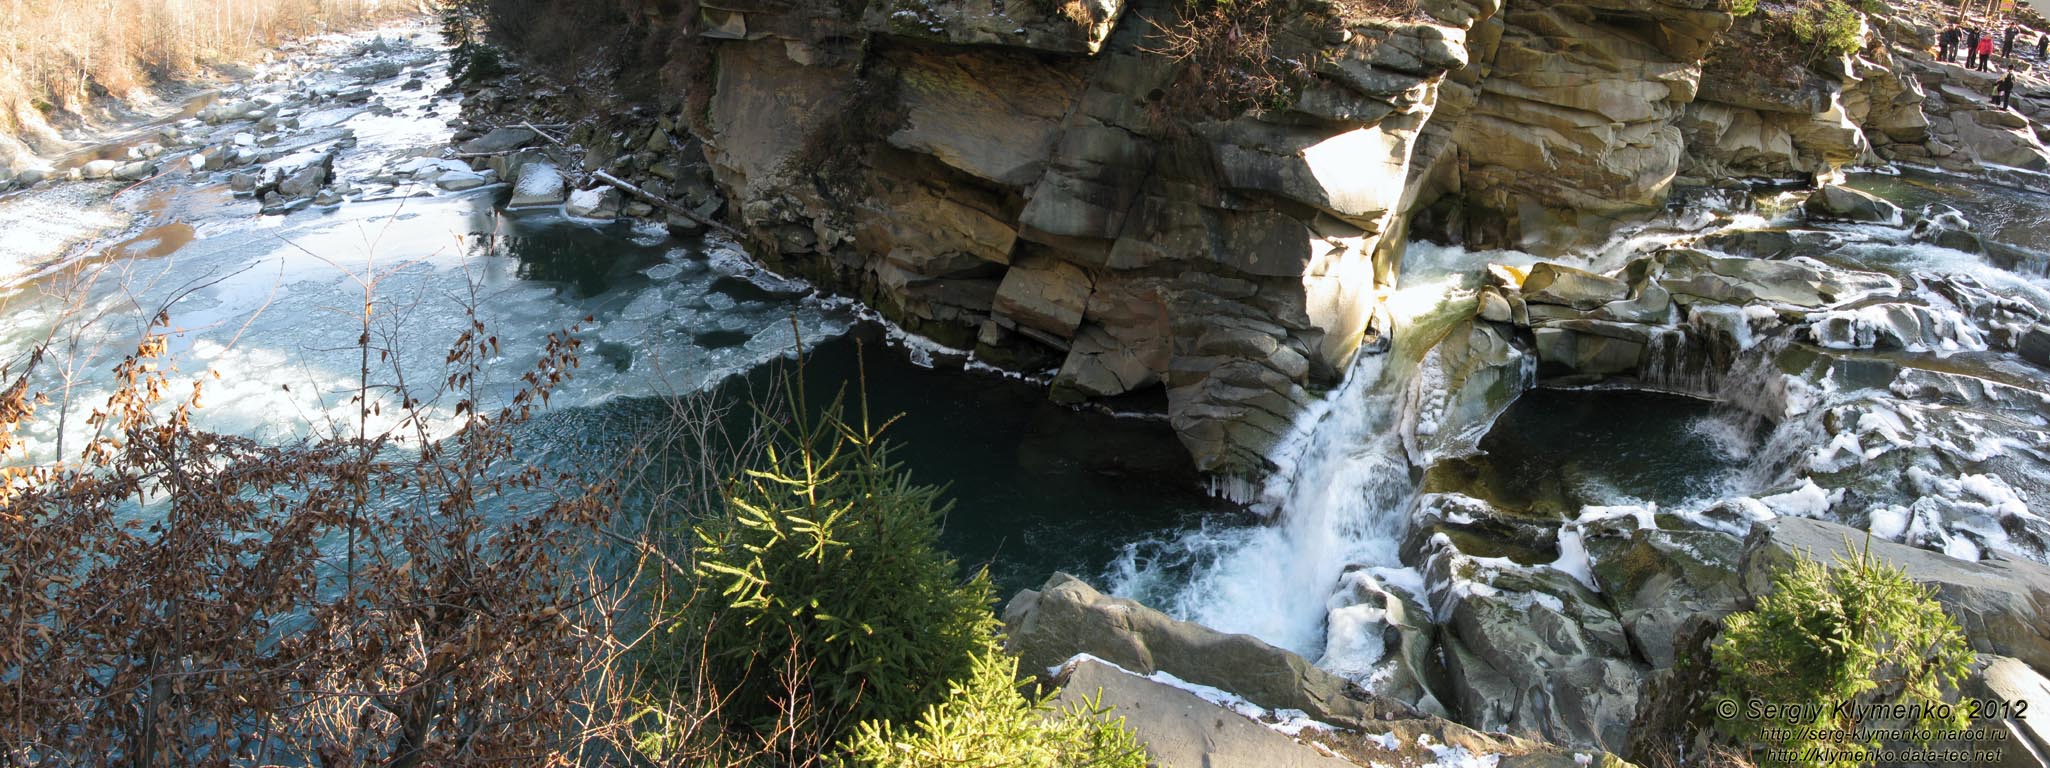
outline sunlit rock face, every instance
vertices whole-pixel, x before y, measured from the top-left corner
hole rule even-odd
[[[1529,240],[1558,234],[1549,230],[1660,204],[1672,183],[1685,150],[1677,120],[1700,91],[1702,57],[1732,19],[1721,3],[1678,0],[1609,1],[1604,2],[1512,3],[1473,31],[1470,67],[1456,78],[1463,113],[1445,125],[1451,136],[1454,180],[1450,190],[1468,212],[1459,235],[1485,244],[1522,245]]]
[[[1282,95],[1236,115],[1201,115],[1174,99],[1185,67],[1162,52],[1175,7],[1165,0],[974,4],[928,0],[869,2],[718,0],[701,5],[700,19],[656,26],[687,30],[704,63],[664,65],[671,89],[710,97],[677,122],[691,126],[758,256],[864,301],[904,328],[1008,369],[1051,377],[1052,396],[1065,402],[1164,392],[1172,422],[1201,469],[1225,475],[1262,475],[1267,450],[1315,393],[1334,385],[1360,350],[1389,334],[1381,307],[1412,237],[1554,255],[1605,240],[1621,226],[1662,211],[1678,190],[1714,185],[1731,176],[1832,180],[1847,166],[1884,160],[2050,166],[2025,116],[1968,104],[1951,72],[1892,46],[1928,31],[1877,16],[1854,55],[1804,58],[1761,78],[1754,52],[1774,45],[1765,14],[1736,18],[1720,0],[1428,0],[1403,19],[1373,17],[1368,4],[1292,3],[1270,28],[1272,59],[1299,64]]]
[[[897,1],[850,12],[836,5],[721,3],[712,31],[715,79],[703,124],[708,158],[762,257],[859,296],[908,329],[1006,367],[1051,374],[1054,397],[1077,400],[1164,390],[1172,422],[1201,469],[1227,474],[1259,474],[1268,448],[1317,389],[1333,384],[1369,335],[1377,294],[1396,274],[1416,145],[1446,75],[1467,65],[1466,29],[1485,13],[1391,20],[1341,12],[1295,13],[1271,30],[1277,56],[1312,63],[1279,103],[1231,118],[1163,114],[1158,107],[1182,70],[1157,52],[1168,3],[1073,3],[1049,9],[1023,3],[971,10],[953,4]]]

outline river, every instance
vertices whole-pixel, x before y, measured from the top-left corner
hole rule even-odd
[[[1050,404],[1040,383],[994,372],[896,333],[854,305],[761,270],[734,244],[714,238],[679,239],[658,228],[572,219],[558,209],[503,214],[504,184],[455,193],[393,174],[393,169],[443,150],[458,108],[431,31],[410,29],[328,39],[317,56],[396,64],[392,74],[370,81],[375,109],[301,100],[356,85],[350,76],[309,65],[229,88],[218,99],[272,98],[291,105],[298,125],[271,166],[287,169],[332,146],[340,176],[373,180],[339,203],[268,216],[213,175],[171,172],[140,184],[69,181],[0,200],[14,275],[0,284],[0,361],[17,361],[39,343],[54,344],[35,381],[67,414],[24,432],[30,460],[76,451],[90,433],[83,415],[109,395],[109,371],[164,311],[177,381],[206,381],[201,426],[282,441],[343,429],[364,376],[357,339],[365,333],[393,356],[375,361],[368,382],[440,380],[448,346],[476,315],[501,342],[486,400],[508,397],[550,333],[573,328],[589,343],[578,374],[554,396],[552,412],[521,433],[522,449],[544,461],[573,463],[647,443],[677,400],[708,394],[738,403],[786,368],[802,343],[814,394],[864,384],[873,410],[905,416],[892,432],[915,479],[945,485],[955,502],[942,543],[971,568],[987,565],[1004,595],[1066,570],[1220,630],[1250,633],[1356,677],[1368,677],[1381,654],[1342,595],[1352,572],[1424,597],[1424,577],[1401,554],[1419,493],[1445,477],[1568,521],[1588,508],[1631,506],[1684,514],[1735,498],[1786,492],[1790,478],[1773,474],[1772,428],[1704,400],[1602,390],[1545,390],[1522,397],[1457,456],[1419,453],[1412,442],[1420,416],[1412,390],[1435,375],[1428,342],[1473,312],[1475,292],[1488,264],[1531,265],[1531,255],[1414,244],[1390,308],[1398,323],[1394,350],[1361,358],[1342,384],[1303,414],[1271,458],[1278,468],[1245,508],[1207,495],[1155,403],[1134,403],[1126,414]],[[2024,258],[2006,264],[1908,239],[1898,228],[1861,224],[1830,229],[1848,242],[1830,256],[1901,277],[1920,270],[1966,275],[2042,308],[2050,305],[2039,253],[2050,197],[1918,173],[1863,176],[1856,183],[1915,206],[1951,200],[1989,239],[2021,247]],[[1764,195],[1763,214],[1698,209],[1622,235],[1606,247],[1565,260],[1591,270],[1611,269],[1664,243],[1729,228],[1794,225],[1796,216]],[[2041,384],[2042,374],[2006,355],[1967,350],[1938,358],[1988,377]],[[167,123],[189,132],[240,132],[183,116]],[[2042,490],[2043,477],[2014,475],[2005,482],[2027,495]]]
[[[37,421],[21,435],[33,460],[74,453],[90,433],[84,416],[109,395],[111,367],[132,350],[157,310],[167,313],[175,398],[203,381],[201,427],[280,441],[347,430],[354,424],[366,301],[373,344],[394,354],[372,362],[368,382],[440,382],[449,346],[466,327],[470,308],[502,343],[485,385],[487,407],[510,396],[552,332],[574,328],[587,343],[581,367],[552,397],[553,412],[521,432],[524,451],[552,462],[576,463],[650,442],[679,401],[705,395],[736,404],[759,394],[805,344],[810,391],[822,394],[865,385],[874,411],[904,416],[890,431],[915,479],[947,486],[956,504],[942,542],[969,567],[988,566],[1003,594],[1038,584],[1056,569],[1090,573],[1114,556],[1118,543],[1198,518],[1244,516],[1205,494],[1164,419],[1052,405],[1037,384],[965,365],[966,360],[903,339],[847,303],[759,270],[736,245],[713,237],[680,239],[659,228],[571,219],[558,209],[502,213],[505,185],[451,193],[425,183],[371,184],[343,203],[269,216],[210,176],[174,172],[132,188],[115,182],[48,184],[0,202],[15,249],[67,252],[0,282],[0,360],[16,361],[44,340],[55,342],[35,381],[68,414]],[[295,104],[293,93],[347,88],[354,82],[315,65],[206,100],[272,97],[297,108],[303,129],[283,142],[307,145],[270,164],[288,169],[350,129],[355,145],[341,149],[335,165],[343,178],[370,178],[445,147],[458,100],[447,93],[438,40],[422,28],[327,39],[319,56],[399,64],[401,71],[371,83],[379,110]],[[233,133],[247,128],[172,121],[189,131]],[[96,227],[98,236],[64,249],[64,237]]]

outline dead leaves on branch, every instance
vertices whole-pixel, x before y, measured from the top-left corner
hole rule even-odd
[[[458,398],[459,433],[436,443],[409,441],[399,429],[279,445],[205,431],[192,422],[203,388],[172,402],[166,337],[153,329],[115,368],[117,390],[87,422],[97,432],[71,464],[0,466],[0,651],[0,765],[213,765],[295,762],[324,766],[386,765],[565,764],[603,719],[587,683],[596,664],[619,657],[611,624],[625,604],[618,585],[587,556],[616,506],[615,487],[521,461],[508,429],[530,418],[575,368],[581,344],[570,330],[552,335],[518,393],[488,416],[477,412],[479,375],[501,346],[472,315],[471,327],[451,350],[445,395]],[[0,388],[0,460],[21,449],[13,431],[37,418],[31,359]],[[372,389],[395,390],[403,427],[423,424],[427,405],[437,399],[370,382],[366,374],[355,396],[382,406]],[[510,497],[543,499],[500,515]]]

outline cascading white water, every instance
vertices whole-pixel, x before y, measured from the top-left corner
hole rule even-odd
[[[1522,253],[1478,253],[1419,244],[1412,247],[1403,287],[1384,302],[1396,323],[1397,346],[1389,352],[1361,355],[1338,388],[1298,416],[1290,432],[1268,456],[1277,468],[1260,486],[1254,506],[1271,524],[1254,526],[1207,526],[1172,537],[1131,544],[1110,567],[1109,584],[1112,590],[1221,631],[1247,633],[1346,673],[1365,672],[1381,653],[1379,642],[1361,642],[1348,623],[1333,618],[1351,602],[1333,599],[1349,569],[1365,569],[1395,583],[1414,582],[1393,572],[1402,569],[1398,554],[1416,487],[1403,438],[1409,387],[1417,379],[1424,343],[1406,341],[1412,331],[1451,314],[1447,306],[1472,295],[1473,283],[1486,263],[1526,261]]]
[[[1322,653],[1328,596],[1348,564],[1393,565],[1403,524],[1401,511],[1412,489],[1408,466],[1393,428],[1398,388],[1388,385],[1387,355],[1364,356],[1339,389],[1304,416],[1277,454],[1283,465],[1262,487],[1260,506],[1272,510],[1276,525],[1190,531],[1173,540],[1130,547],[1114,567],[1113,589],[1147,596],[1172,613],[1224,631],[1251,634],[1314,659]]]
[[[1401,564],[1398,555],[1416,497],[1414,466],[1434,456],[1409,454],[1404,438],[1429,412],[1415,395],[1442,385],[1437,356],[1424,354],[1463,308],[1459,303],[1488,262],[1529,264],[1529,256],[1510,253],[1477,254],[1416,244],[1402,276],[1403,288],[1385,300],[1396,323],[1395,350],[1360,358],[1339,388],[1300,415],[1290,433],[1268,457],[1277,468],[1261,485],[1239,484],[1230,490],[1268,520],[1254,525],[1218,521],[1129,545],[1109,569],[1107,584],[1113,591],[1223,631],[1248,633],[1311,658],[1326,669],[1360,680],[1384,666],[1379,606],[1354,599],[1368,575],[1382,587],[1420,591],[1421,577]],[[1828,492],[1803,479],[1822,430],[1820,408],[1841,398],[1828,371],[1782,371],[1786,317],[1763,304],[1721,306],[1710,301],[1674,318],[1680,324],[1652,337],[1639,387],[1718,401],[1718,408],[1680,424],[1702,470],[1657,501],[1647,501],[1642,488],[1616,487],[1579,494],[1614,511],[1630,508],[1645,521],[1658,512],[1688,517],[1734,500],[1743,514],[1814,514],[1832,505]],[[1897,276],[1920,270],[1963,275],[2041,306],[2043,282],[1983,263],[1967,254],[1887,239],[1881,231],[1850,251],[1874,269]],[[1568,264],[1601,273],[1704,229],[1740,229],[1770,224],[1756,215],[1720,218],[1703,214],[1686,224],[1630,231]],[[1905,436],[1871,448],[1898,428],[1900,417],[1869,409],[1820,452],[1846,467],[1858,460],[1860,436],[1871,431],[1864,452],[1904,444]],[[1968,327],[1966,313],[1924,290],[1928,314]],[[1893,509],[1885,518],[1895,530],[1907,527],[1905,513]],[[1959,476],[1952,486],[1981,482],[1981,475]],[[1715,519],[1700,518],[1707,529],[1723,529]]]

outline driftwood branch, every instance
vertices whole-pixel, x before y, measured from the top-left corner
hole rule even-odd
[[[744,241],[745,237],[740,231],[730,226],[673,203],[662,197],[654,194],[601,170],[592,172],[592,177],[671,212]]]
[[[662,209],[744,241],[746,236],[735,228],[672,202],[665,197],[655,194],[602,170],[588,171],[589,177],[605,183],[633,196],[648,202]],[[564,143],[530,122],[522,122],[523,126],[566,152],[569,148]],[[581,161],[573,161],[581,172]]]

